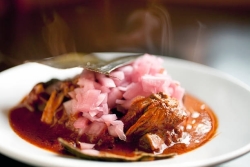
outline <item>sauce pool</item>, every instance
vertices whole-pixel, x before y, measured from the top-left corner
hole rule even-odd
[[[9,122],[11,126],[15,133],[28,142],[43,149],[55,152],[61,154],[66,154],[58,141],[58,137],[60,137],[70,141],[71,140],[75,140],[77,136],[77,133],[75,133],[66,128],[62,125],[51,126],[40,121],[42,114],[41,112],[30,112],[25,106],[19,105],[10,111],[9,116]],[[183,126],[186,136],[183,141],[165,149],[164,153],[174,152],[180,154],[188,152],[197,148],[201,146],[210,140],[215,136],[218,125],[218,121],[212,109],[200,100],[189,94],[185,94],[184,101],[184,105],[189,112],[191,113],[188,119]],[[134,146],[123,143],[117,143],[115,147],[111,150],[108,151],[119,154],[131,154],[134,148]]]

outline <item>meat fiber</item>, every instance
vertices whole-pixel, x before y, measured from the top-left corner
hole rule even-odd
[[[163,133],[160,131],[165,131],[174,129],[178,125],[184,121],[187,115],[184,109],[179,105],[177,100],[161,92],[162,93],[152,94],[151,96],[143,98],[139,100],[132,103],[132,105],[125,116],[121,119],[125,125],[125,130],[128,140],[137,139],[148,133]]]

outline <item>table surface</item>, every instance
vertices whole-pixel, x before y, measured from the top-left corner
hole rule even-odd
[[[92,10],[93,16],[85,18],[93,4],[84,4],[84,7],[81,6],[58,9],[56,14],[50,11],[46,11],[42,17],[32,10],[24,11],[19,11],[12,15],[1,18],[0,30],[3,32],[0,36],[0,71],[2,71],[19,64],[26,59],[39,58],[53,56],[70,51],[79,51],[90,52],[97,51],[101,52],[106,51],[132,51],[145,52],[175,57],[199,63],[221,70],[250,85],[250,14],[249,10],[245,7],[240,8],[206,7],[165,5],[161,4],[154,8],[146,8],[142,4],[128,5],[127,6],[114,4],[118,6],[107,5],[103,8],[113,11],[113,14],[104,10],[97,4]],[[250,153],[226,163],[218,165],[222,167],[237,166],[246,166],[250,160]],[[0,160],[10,165],[25,166],[30,165],[19,162],[0,154]],[[141,17],[147,16],[146,22]],[[140,26],[135,23],[140,21]],[[86,28],[86,21],[89,26]],[[61,30],[65,33],[60,34]],[[59,30],[54,27],[60,27]],[[165,26],[165,30],[161,29]]]

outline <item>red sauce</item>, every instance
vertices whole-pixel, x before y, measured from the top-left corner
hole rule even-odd
[[[58,136],[62,136],[63,138],[70,139],[72,132],[63,126],[62,125],[52,126],[51,126],[40,121],[42,114],[41,112],[31,112],[25,107],[18,107],[11,111],[9,117],[10,124],[13,129],[20,137],[33,144],[39,147],[56,152],[59,152],[63,149],[60,145],[57,140]]]
[[[19,107],[10,111],[9,120],[10,124],[13,129],[20,137],[38,147],[59,153],[63,153],[63,149],[57,140],[58,136],[68,140],[74,140],[77,134],[73,133],[62,125],[52,126],[45,124],[40,121],[42,112],[31,112],[24,107]],[[165,153],[170,152],[175,152],[179,154],[185,153],[201,146],[205,143],[212,139],[215,135],[218,124],[217,118],[211,108],[198,99],[189,94],[185,94],[184,104],[188,111],[192,113],[185,125],[185,131],[191,136],[187,136],[187,144],[179,143],[181,144],[176,144],[164,150]],[[135,147],[131,145],[127,146],[123,141],[122,143],[117,143],[111,151],[118,154],[131,154],[134,148]]]
[[[200,100],[189,94],[186,94],[185,97],[184,104],[187,110],[191,112],[192,113],[187,122],[185,127],[186,131],[190,134],[190,139],[188,143],[188,145],[175,145],[165,150],[165,152],[176,152],[180,154],[193,150],[201,146],[210,140],[215,136],[217,127],[218,127],[218,121],[216,116],[212,109],[203,102]]]

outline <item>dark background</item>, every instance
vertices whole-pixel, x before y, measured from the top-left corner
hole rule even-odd
[[[250,1],[246,0],[223,0],[219,1],[211,0],[191,0],[187,2],[184,0],[123,0],[73,0],[0,0],[0,71],[2,71],[22,63],[28,59],[36,59],[58,55],[69,52],[145,52],[153,54],[175,57],[192,61],[210,66],[225,72],[250,85]],[[12,164],[20,166],[24,164],[15,161],[0,154],[0,159]]]

